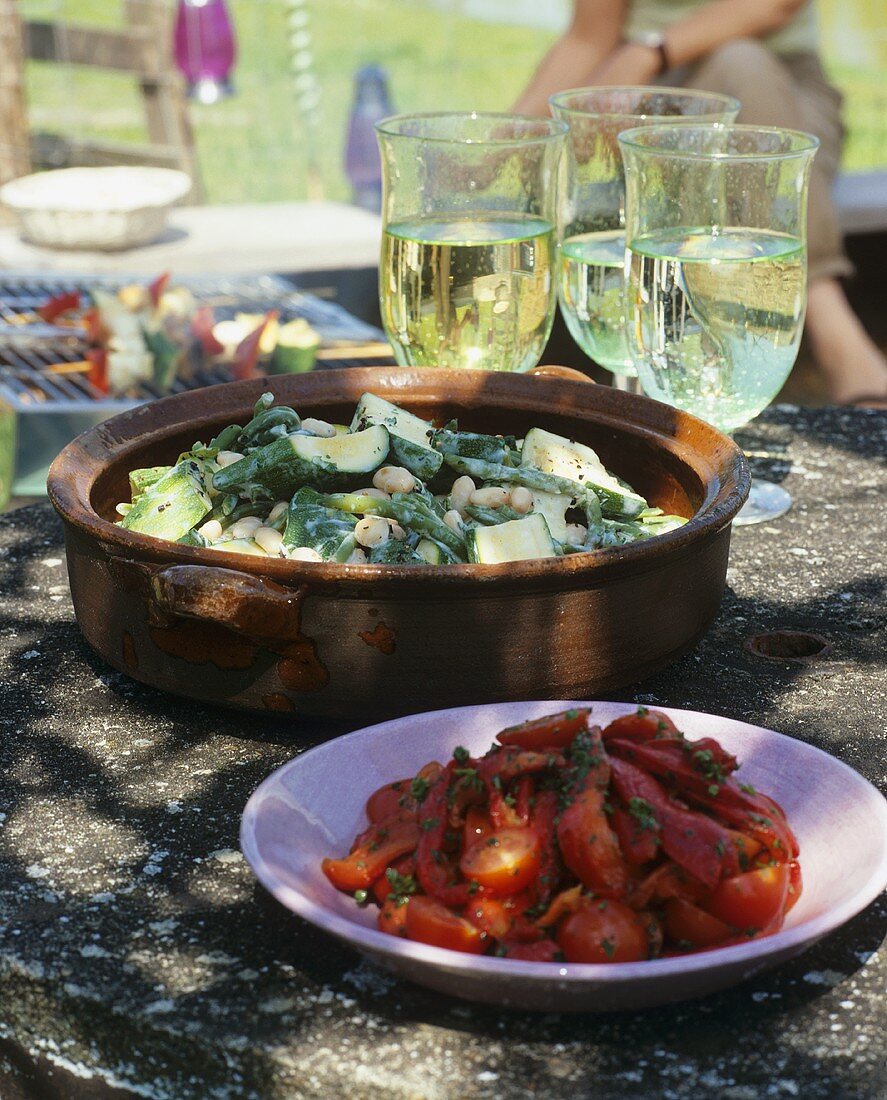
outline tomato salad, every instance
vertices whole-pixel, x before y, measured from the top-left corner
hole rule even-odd
[[[641,707],[601,728],[589,724],[589,709],[576,708],[503,730],[481,759],[458,747],[447,764],[429,763],[416,774],[375,790],[367,802],[368,827],[357,836],[347,857],[324,859],[323,871],[334,886],[379,909],[378,928],[391,934],[458,951],[534,961],[588,963],[629,962],[729,945],[774,933],[802,892],[798,845],[779,805],[734,777],[738,761],[711,738],[690,740],[667,715]]]

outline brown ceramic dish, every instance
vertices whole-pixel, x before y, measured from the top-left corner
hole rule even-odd
[[[380,368],[322,372],[217,386],[172,397],[124,413],[81,435],[60,454],[49,473],[49,494],[65,525],[67,559],[75,613],[86,640],[112,665],[168,692],[244,708],[327,718],[374,718],[462,704],[531,698],[588,698],[649,675],[690,649],[715,617],[724,586],[732,520],[748,493],[750,473],[733,441],[691,415],[638,396],[565,378]],[[692,518],[686,526],[647,542],[556,559],[504,564],[419,567],[290,562],[180,546],[123,530],[113,523],[115,503],[128,498],[128,470],[166,462],[231,422],[245,422],[261,390],[271,387],[277,400],[331,421],[348,420],[361,393],[371,390],[439,423],[456,416],[467,429],[521,434],[535,424],[593,445],[606,465],[655,504]]]

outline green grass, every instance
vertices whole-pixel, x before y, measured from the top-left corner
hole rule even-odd
[[[216,203],[301,199],[306,197],[347,198],[349,189],[341,167],[354,72],[369,61],[383,65],[389,72],[392,98],[398,110],[449,109],[507,110],[554,35],[528,28],[485,25],[414,0],[308,0],[313,70],[321,90],[319,106],[307,117],[300,111],[291,71],[285,8],[282,0],[229,0],[235,18],[240,55],[235,75],[236,97],[213,107],[193,106],[192,117],[208,201]],[[113,140],[145,140],[140,104],[131,80],[124,76],[34,63],[29,66],[28,93],[32,123],[36,128],[76,136],[96,135]],[[845,110],[849,132],[843,166],[854,169],[887,165],[887,106],[882,74],[887,64],[887,36],[877,37],[881,18],[875,10],[882,0],[857,0],[861,50],[867,55],[856,65],[836,55],[830,71],[848,95]],[[24,15],[120,25],[122,4],[115,0],[21,0]],[[836,0],[825,0],[824,16],[840,23],[847,10]]]

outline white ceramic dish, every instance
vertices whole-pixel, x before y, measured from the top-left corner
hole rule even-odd
[[[14,180],[0,188],[0,199],[17,214],[23,238],[35,244],[53,248],[112,251],[146,244],[160,236],[165,228],[169,208],[188,193],[192,182],[186,173],[169,169],[135,166],[70,168],[38,173]]]
[[[574,701],[546,701],[467,707],[409,716],[363,729],[312,749],[281,767],[261,784],[247,804],[241,826],[241,848],[260,881],[285,906],[400,975],[450,995],[507,1006],[552,1011],[605,1011],[639,1009],[707,994],[736,983],[792,957],[857,914],[887,886],[887,803],[874,787],[845,764],[803,742],[742,722],[695,712],[663,708],[689,737],[712,736],[740,759],[740,778],[781,802],[800,844],[804,891],[780,932],[763,939],[686,957],[606,965],[533,963],[463,954],[393,937],[375,929],[376,908],[363,909],[329,884],[319,867],[324,856],[346,854],[354,835],[365,826],[364,804],[369,794],[383,784],[412,774],[431,759],[446,760],[458,744],[480,755],[503,727],[575,705]],[[601,725],[635,708],[624,703],[592,703],[594,720]]]

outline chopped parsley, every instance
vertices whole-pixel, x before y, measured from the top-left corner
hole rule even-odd
[[[692,753],[692,762],[694,768],[707,778],[715,782],[720,782],[724,780],[725,774],[723,767],[715,760],[711,751],[707,750],[698,750]],[[717,790],[713,793],[717,795]],[[711,793],[711,787],[708,792]]]
[[[417,802],[423,802],[430,789],[431,783],[427,779],[418,776],[412,780],[410,788],[410,796]]]
[[[466,764],[470,758],[468,750],[461,746],[457,746],[453,752],[453,759],[460,764]]]
[[[640,828],[653,831],[657,830],[659,826],[653,808],[649,802],[644,799],[637,797],[633,797],[629,799],[628,808],[629,812],[638,824]]]
[[[616,948],[612,940],[606,938],[600,941],[600,945],[604,952],[608,958],[613,958]]]

